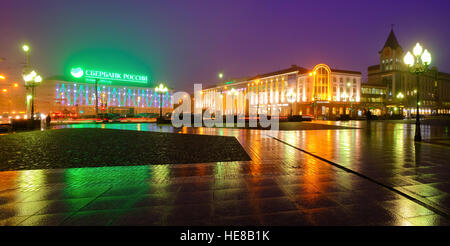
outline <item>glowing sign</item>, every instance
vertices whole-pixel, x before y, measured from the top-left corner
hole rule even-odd
[[[86,69],[83,70],[81,67],[75,67],[71,69],[71,75],[75,78],[80,78],[84,76],[86,78],[91,79],[112,80],[119,81],[123,81],[137,83],[147,83],[148,79],[149,78],[145,75],[141,75],[126,73],[109,72],[96,70]]]
[[[76,68],[72,68],[71,71],[71,75],[76,78],[78,78],[82,77],[84,72],[83,72],[82,68],[78,67]]]

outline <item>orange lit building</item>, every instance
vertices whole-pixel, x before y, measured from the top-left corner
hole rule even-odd
[[[232,80],[209,88],[203,89],[201,95],[201,102],[195,105],[204,109],[210,108],[214,111],[220,111],[224,114],[243,114],[248,115],[251,109],[260,114],[272,115],[274,110],[278,110],[280,116],[297,115],[312,115],[317,118],[332,119],[342,115],[362,115],[362,111],[358,107],[360,100],[361,72],[333,69],[325,64],[318,64],[313,69],[308,69],[294,65],[289,68],[248,78]]]

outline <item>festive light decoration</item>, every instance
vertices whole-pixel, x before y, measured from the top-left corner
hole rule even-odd
[[[138,107],[142,108],[155,107],[159,107],[160,103],[159,93],[152,89],[142,88],[137,88],[135,87],[129,88],[121,86],[99,86],[97,87],[99,98],[99,104],[101,104],[103,99],[108,106],[119,107]],[[56,98],[62,105],[75,106],[73,105],[84,106],[95,106],[95,94],[94,85],[90,84],[57,83],[56,88]],[[162,98],[163,107],[171,107],[173,93],[167,90]]]

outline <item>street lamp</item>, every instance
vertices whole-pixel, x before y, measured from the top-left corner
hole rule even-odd
[[[160,120],[162,120],[162,109],[163,105],[162,103],[163,93],[167,92],[168,91],[167,87],[166,87],[162,84],[160,84],[158,88],[157,86],[155,89],[156,92],[159,92],[160,96]]]
[[[348,81],[346,85],[347,87],[348,96],[347,94],[345,94],[348,98],[350,107],[349,110],[349,115],[351,119],[353,111],[352,106],[352,97],[350,97],[350,89],[351,83],[349,82]]]
[[[404,96],[402,92],[399,92],[396,97],[397,97],[397,98],[401,104],[402,106],[403,102]],[[403,114],[403,109],[402,107],[400,114]]]
[[[419,76],[424,73],[428,71],[428,67],[431,62],[431,54],[425,49],[424,51],[422,46],[418,42],[413,49],[413,54],[408,51],[404,58],[404,62],[410,70],[410,72],[415,74],[417,79],[417,100],[416,107],[417,105],[416,118],[416,124],[414,141],[420,141],[422,140],[420,128],[420,124],[419,117],[420,119],[419,108],[420,104],[419,97]]]
[[[26,52],[28,52],[30,48],[29,47],[29,46],[25,44],[25,45],[22,46],[22,49]]]
[[[287,93],[286,95],[287,99],[288,103],[289,101],[290,107],[290,117],[292,117],[293,113],[293,104],[295,101],[296,95],[293,90],[294,89],[290,89]]]
[[[230,88],[232,89],[227,92],[228,95],[231,95],[231,100],[232,104],[231,113],[236,114],[237,116],[238,109],[237,100],[235,105],[235,103],[234,103],[236,95],[237,97],[239,93],[239,91],[238,91],[233,88]]]
[[[31,112],[30,119],[34,119],[34,105],[35,91],[35,87],[41,83],[42,81],[42,77],[39,75],[33,70],[29,74],[25,74],[24,73],[23,78],[25,82],[25,85],[27,89],[31,87],[32,90],[31,95]]]
[[[223,73],[219,73],[218,76],[221,80],[223,77]]]
[[[22,50],[25,52],[26,56],[26,68],[27,70],[30,66],[30,55],[29,53],[30,49],[29,45],[25,44],[22,46]]]

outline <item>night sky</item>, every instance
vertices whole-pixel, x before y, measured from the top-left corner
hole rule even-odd
[[[418,40],[433,54],[433,65],[445,72],[450,72],[450,55],[448,51],[450,42],[450,1],[361,1],[261,1],[230,0],[224,1],[171,0],[157,1],[145,1],[129,0],[125,1],[43,0],[2,0],[0,4],[0,58],[5,58],[0,64],[0,73],[5,74],[10,78],[19,80],[24,57],[21,46],[26,41],[32,46],[32,65],[45,77],[62,74],[71,64],[82,63],[104,68],[148,73],[152,81],[167,81],[168,85],[178,90],[193,91],[193,83],[201,83],[205,86],[216,83],[218,71],[223,71],[225,78],[249,76],[289,67],[292,63],[311,69],[316,63],[325,63],[334,68],[361,71],[366,77],[368,65],[378,64],[378,52],[383,46],[393,23],[398,40],[405,50],[411,49]]]

